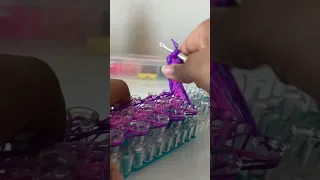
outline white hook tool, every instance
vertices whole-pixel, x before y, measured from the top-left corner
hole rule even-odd
[[[164,43],[160,42],[159,45],[161,47],[172,53],[173,51],[173,50],[167,47]],[[182,53],[178,54],[178,57],[182,60],[184,61],[182,62],[186,62],[187,58],[187,57],[183,55],[181,54]]]

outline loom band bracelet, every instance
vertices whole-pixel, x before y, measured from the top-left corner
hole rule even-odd
[[[149,109],[153,110],[154,108],[154,103],[146,101],[142,103],[138,106],[136,107],[139,109],[145,110]]]
[[[227,141],[231,141],[235,142],[233,141],[240,139],[238,138],[242,138],[240,137],[247,134],[243,133],[237,133],[237,132],[239,125],[238,123],[234,123],[234,124],[224,126],[226,127],[219,130],[223,132],[220,133],[223,134],[221,137],[223,136],[226,142]]]
[[[225,146],[227,145],[222,145],[221,148],[223,150],[230,151],[235,153],[239,156],[237,157],[242,157],[243,161],[243,163],[248,164],[245,166],[253,166],[256,164],[262,164],[260,163],[269,164],[267,163],[272,164],[275,166],[279,165],[281,160],[281,155],[280,155],[276,153],[270,153],[268,152],[262,155],[252,151],[248,151],[244,149],[239,149],[231,147]]]
[[[120,116],[112,116],[110,119],[109,124],[110,122],[110,128],[115,128],[119,126],[120,124],[121,119]]]
[[[213,93],[213,96],[211,97],[216,107],[217,106],[221,108],[230,109],[231,109],[235,108],[236,104],[233,101],[230,95],[230,94],[226,88],[221,89],[217,88],[216,88]]]
[[[270,169],[275,168],[279,165],[281,160],[276,159],[270,160],[256,160],[258,159],[253,160],[247,159],[243,159],[242,162],[243,162],[243,166],[242,166],[241,170],[253,170]],[[245,158],[247,157],[243,157],[241,158]]]
[[[149,92],[147,98],[148,100],[152,101],[156,99],[157,99],[158,96],[157,93],[153,92]]]
[[[120,146],[125,140],[124,132],[120,130],[119,130],[114,129],[110,131],[110,147]]]
[[[247,105],[242,93],[239,89],[235,80],[233,76],[229,70],[229,68],[224,65],[215,65],[216,69],[224,83],[225,88],[229,90],[228,97],[230,101],[234,103],[235,107],[233,107],[239,109],[240,112],[246,121],[253,127],[252,131],[255,135],[259,135],[260,134],[257,127],[255,122],[252,116],[251,111]]]
[[[225,176],[229,175],[233,175],[239,172],[241,169],[243,165],[242,161],[235,153],[229,152],[219,151],[221,152],[217,151],[216,152],[212,152],[214,153],[213,158],[214,158],[213,173],[214,171],[213,175]]]
[[[67,133],[69,133],[81,131],[85,131],[90,129],[99,124],[100,120],[92,119],[83,118],[79,118],[77,119],[69,120],[67,123]]]
[[[65,139],[78,139],[83,137],[90,136],[96,134],[98,134],[109,133],[110,131],[106,129],[101,129],[97,127],[98,128],[93,129],[90,131],[80,131],[68,133],[65,134]]]
[[[270,159],[266,160],[260,159],[250,159],[244,156],[242,160],[243,164],[241,170],[253,170],[270,169],[277,168],[279,165],[281,161],[281,159]],[[245,159],[246,158],[248,159]]]
[[[166,127],[170,121],[170,118],[168,116],[164,115],[158,115],[155,117],[150,118],[149,123],[150,121],[151,125],[150,128],[152,129]]]
[[[142,100],[140,96],[134,95],[132,95],[131,98],[131,105],[133,105],[141,103],[141,99]]]
[[[174,98],[175,97],[169,96],[168,97],[164,97],[160,99],[159,98],[156,102],[161,104],[166,107],[172,106],[172,102]]]
[[[142,119],[146,117],[147,117],[153,113],[154,113],[154,109],[142,109],[138,108],[135,113],[133,117],[135,119]]]
[[[92,137],[92,140],[90,141],[93,141],[100,137],[104,135],[107,135],[107,137],[109,136],[110,132],[109,130],[105,130],[95,129],[95,130],[88,132],[83,132],[67,134],[65,137],[65,141],[68,142],[73,142],[82,140],[89,137]]]
[[[67,111],[67,118],[71,120],[74,119],[83,118],[95,120],[99,120],[100,116],[99,115],[95,110],[85,107],[72,107],[74,108],[69,108]]]
[[[184,109],[185,113],[185,115],[196,115],[198,112],[198,108],[196,106],[189,104],[188,105],[183,107],[183,106],[179,108]]]
[[[211,117],[214,121],[217,120],[223,121],[224,120],[239,121],[240,123],[240,119],[238,113],[234,112],[233,110],[229,109],[219,108],[213,107],[211,108],[213,113],[211,113]]]
[[[169,114],[170,120],[175,121],[181,121],[185,119],[185,115],[186,115],[184,110],[182,109],[175,109],[174,111]]]
[[[134,115],[136,110],[134,109],[136,108],[128,107],[126,108],[121,110],[120,115],[119,113],[120,118],[124,120],[128,120],[132,118]]]
[[[172,107],[171,107],[167,104],[165,105],[159,105],[155,107],[154,112],[156,114],[168,114],[168,112],[171,112]]]
[[[245,142],[246,143],[245,150],[247,150],[247,151],[249,155],[245,154],[248,158],[250,154],[256,156],[254,157],[259,157],[256,159],[265,160],[271,160],[280,161],[280,159],[283,153],[285,152],[286,148],[283,144],[279,141],[273,138],[268,137],[264,137],[260,136],[261,137],[246,136],[248,137]],[[255,148],[259,149],[259,151],[256,151]],[[261,152],[261,154],[259,153],[257,152]]]
[[[130,134],[146,134],[148,133],[150,128],[150,124],[149,122],[141,121],[132,121],[130,122],[129,122],[123,125],[123,127],[127,132],[125,133]]]
[[[179,108],[183,105],[184,101],[184,100],[180,98],[175,98],[177,99],[172,99],[172,101],[170,101],[171,105],[175,108]]]
[[[268,151],[274,153],[281,155],[285,152],[286,148],[286,146],[284,145],[278,140],[274,138],[268,137],[255,137],[252,139],[258,140],[253,144],[261,145],[265,146]]]
[[[238,125],[236,121],[232,120],[216,120],[211,123],[212,140],[214,145],[214,149],[217,149],[226,142],[224,141],[227,140],[231,138],[234,134],[234,133],[237,129]]]
[[[159,95],[161,98],[166,97],[168,97],[172,95],[172,92],[168,89],[163,89],[161,93]]]

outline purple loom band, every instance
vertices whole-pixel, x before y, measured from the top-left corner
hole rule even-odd
[[[157,128],[155,127],[159,128],[157,127],[163,127],[168,126],[166,125],[170,122],[163,122],[155,121],[151,121],[151,124],[152,128]]]
[[[110,147],[113,147],[121,145],[124,141],[125,139],[123,132],[123,131],[117,130],[111,130],[110,133]],[[112,138],[116,135],[115,132],[122,132],[119,136],[121,137],[117,140],[117,138]]]
[[[246,103],[245,99],[244,99],[243,95],[238,87],[236,82],[233,76],[230,72],[228,67],[224,65],[219,64],[215,64],[214,66],[213,64],[214,70],[214,72],[220,73],[219,74],[221,78],[224,82],[225,88],[223,89],[228,89],[229,91],[228,93],[231,95],[234,100],[233,102],[236,102],[235,105],[238,106],[233,108],[239,108],[241,114],[245,121],[249,124],[252,135],[256,136],[260,134],[258,130],[257,126],[250,110]]]
[[[157,123],[153,122],[150,129],[154,129],[158,128],[165,127],[169,124],[167,123]]]
[[[183,62],[178,56],[180,52],[178,48],[179,48],[179,45],[172,39],[171,39],[175,48],[175,50],[169,55],[168,55],[167,59],[167,63],[168,65],[175,64],[182,64]],[[186,92],[183,87],[182,83],[175,81],[169,79],[169,86],[172,93],[174,93],[176,86],[180,87],[178,88],[186,99],[189,104],[191,104],[191,102]]]

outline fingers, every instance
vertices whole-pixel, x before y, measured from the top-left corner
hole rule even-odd
[[[170,79],[172,79],[180,82],[187,83],[191,83],[192,81],[192,80],[189,75],[190,75],[190,72],[188,72],[188,68],[189,69],[187,64],[175,64],[171,65],[166,65],[162,67],[162,72]]]
[[[196,42],[200,40],[196,39],[196,40],[192,37],[189,38],[189,36],[180,47],[179,49],[181,53],[187,56],[192,53],[197,52],[195,51],[199,51],[199,49],[197,45],[200,43]]]
[[[203,49],[209,46],[210,44],[210,19],[206,19],[208,20],[203,21],[200,25],[193,30],[180,47],[180,50],[183,54],[188,56],[190,54],[194,53]]]
[[[189,43],[187,38],[180,47],[179,49],[181,53],[187,56],[191,53],[189,52],[191,52],[193,51],[187,48],[189,48],[188,45]]]
[[[123,80],[115,79],[111,79],[110,82],[110,104],[111,106],[119,103],[122,104],[126,104],[130,103],[130,92],[128,86]]]
[[[123,180],[123,176],[121,175],[119,170],[115,163],[113,162],[111,162],[110,165],[110,170],[111,180]]]
[[[209,92],[210,86],[210,46],[209,48],[205,48],[205,49],[189,55],[187,60],[185,64],[180,64],[166,65],[162,67],[162,72],[170,79],[185,83],[189,83],[193,82],[199,87]]]

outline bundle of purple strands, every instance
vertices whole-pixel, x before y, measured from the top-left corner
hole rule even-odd
[[[279,164],[285,148],[278,140],[261,135],[254,120],[243,96],[229,68],[221,64],[211,63],[211,107],[212,111],[211,116],[211,177],[220,180],[235,179],[238,172],[242,170],[259,170],[276,168]],[[224,7],[232,6],[236,3],[226,0],[211,0],[211,6]]]

